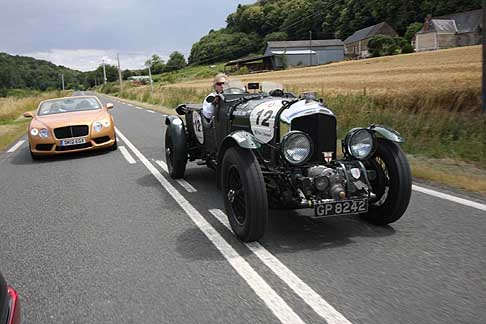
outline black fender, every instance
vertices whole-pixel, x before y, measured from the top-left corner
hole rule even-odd
[[[400,144],[405,142],[405,140],[401,135],[400,133],[393,129],[383,125],[373,124],[368,127],[368,129],[373,133],[376,138],[380,138],[388,140],[393,142],[400,143]]]
[[[227,149],[234,146],[238,146],[242,148],[252,150],[257,149],[261,147],[261,142],[253,135],[246,131],[240,130],[231,133],[224,138],[221,144],[218,152],[217,163],[217,171],[216,169],[217,177],[217,187],[220,188],[221,186],[221,166],[224,155]]]
[[[178,116],[170,115],[166,117],[165,122],[167,128],[166,132],[170,132],[171,139],[173,144],[176,148],[179,153],[187,155],[187,142],[185,126],[183,120]]]

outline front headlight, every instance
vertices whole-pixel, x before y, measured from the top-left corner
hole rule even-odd
[[[39,136],[43,138],[47,138],[49,137],[49,133],[48,129],[44,128],[39,131]]]
[[[374,153],[376,146],[376,141],[372,133],[368,129],[360,128],[351,130],[346,136],[344,142],[346,153],[359,160],[364,160],[370,157]]]
[[[93,124],[93,129],[97,132],[101,131],[103,127],[104,127],[108,128],[110,125],[110,121],[106,119],[105,120],[95,121]]]
[[[307,161],[310,157],[312,153],[312,142],[310,138],[304,133],[300,131],[293,131],[286,134],[282,140],[281,147],[281,151],[284,158],[290,163],[296,165],[301,164]]]
[[[97,132],[101,131],[103,127],[103,125],[101,121],[96,121],[95,123],[94,121],[93,128],[96,132]]]

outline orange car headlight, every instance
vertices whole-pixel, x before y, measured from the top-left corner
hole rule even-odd
[[[106,128],[110,127],[110,121],[108,120],[99,120],[101,121],[96,121],[93,123],[93,127],[94,131],[99,132],[101,131],[103,127],[107,127]]]
[[[48,138],[50,135],[48,129],[44,128],[39,131],[39,136],[43,138]]]

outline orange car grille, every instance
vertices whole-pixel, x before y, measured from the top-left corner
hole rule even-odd
[[[79,125],[75,126],[72,126],[62,127],[54,129],[54,133],[56,137],[56,138],[60,139],[76,137],[84,136],[88,135],[89,131],[89,127],[86,125]]]
[[[101,144],[109,141],[110,139],[110,137],[108,136],[102,136],[104,137],[95,138],[93,139],[96,144]]]
[[[36,150],[41,151],[50,151],[52,148],[54,144],[37,144],[36,146]]]
[[[81,144],[66,146],[56,146],[56,151],[67,151],[79,149],[88,148],[92,146],[92,144],[90,143],[83,143],[85,144]]]

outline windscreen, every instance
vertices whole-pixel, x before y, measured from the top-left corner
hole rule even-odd
[[[67,98],[55,100],[50,100],[45,102],[40,105],[38,112],[38,116],[43,116],[53,114],[91,110],[101,109],[99,102],[94,98],[74,98]]]
[[[273,90],[283,90],[283,85],[279,83],[268,81],[263,81],[261,84],[262,92],[268,93]]]
[[[230,79],[225,82],[223,93],[228,94],[241,94],[246,92],[245,84],[239,79]]]

